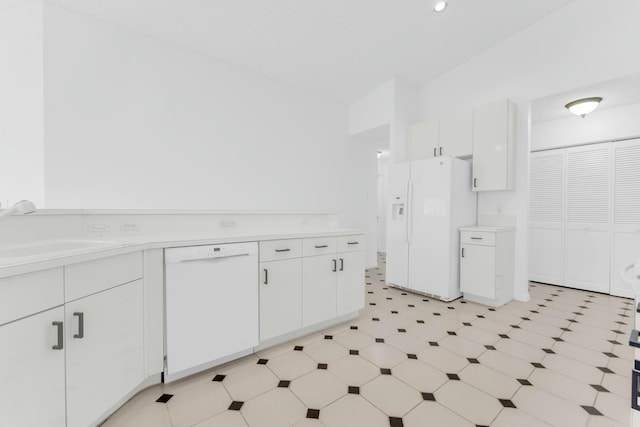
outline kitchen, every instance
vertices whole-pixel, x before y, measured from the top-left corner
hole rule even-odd
[[[2,182],[6,185],[0,198],[11,203],[26,198],[47,209],[181,209],[243,211],[316,211],[331,212],[321,225],[368,230],[365,267],[376,266],[376,234],[375,141],[385,137],[394,157],[403,155],[407,125],[506,98],[518,104],[518,141],[527,141],[529,100],[639,72],[638,59],[633,54],[636,31],[637,6],[629,1],[610,9],[595,2],[576,1],[539,20],[503,41],[495,40],[476,56],[450,58],[450,67],[416,89],[402,79],[376,78],[351,94],[349,102],[339,102],[316,95],[327,86],[315,86],[316,93],[294,87],[232,65],[225,65],[134,32],[115,26],[87,17],[93,11],[73,12],[65,2],[28,2],[26,9],[11,5],[1,28],[9,30],[12,21],[24,32],[1,39],[24,42],[24,71],[16,68],[17,61],[1,69],[19,71],[0,81],[16,94],[3,108],[2,137]],[[497,215],[510,216],[517,230],[527,230],[528,195],[527,190],[528,150],[516,150],[516,190],[481,194],[478,199],[478,217],[492,220]],[[516,233],[515,299],[528,300],[528,245],[526,233]],[[285,218],[252,222],[225,215],[216,217],[216,231],[233,235],[240,228],[256,229],[267,223],[274,233],[287,232]],[[98,218],[90,235],[107,240],[109,234],[123,234],[119,219]],[[296,229],[314,229],[314,216],[296,219]],[[289,77],[306,76],[290,66]],[[141,232],[151,232],[155,226],[142,223]],[[27,231],[23,237],[39,238],[35,230]],[[430,4],[425,6],[430,20],[435,20]],[[98,228],[104,223],[113,223],[109,232]],[[204,227],[212,226],[202,217],[197,218]],[[599,62],[592,64],[593,52],[598,52]],[[586,25],[594,30],[586,34],[580,30]]]

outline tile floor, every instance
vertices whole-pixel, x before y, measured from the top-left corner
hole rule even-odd
[[[424,426],[453,427],[476,426],[513,427],[543,426],[580,427],[628,426],[629,421],[630,372],[633,354],[627,343],[631,327],[634,304],[631,300],[535,283],[530,284],[531,301],[527,303],[513,301],[496,310],[459,299],[449,304],[386,286],[384,279],[384,257],[381,253],[379,268],[366,271],[366,306],[357,319],[258,353],[174,383],[155,386],[139,393],[104,423],[103,427],[321,426]]]

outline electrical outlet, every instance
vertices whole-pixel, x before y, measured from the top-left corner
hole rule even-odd
[[[233,227],[235,225],[235,221],[228,219],[224,219],[220,220],[220,227],[225,228]]]
[[[101,233],[110,231],[110,223],[90,222],[88,225],[88,231],[91,232],[96,232]]]
[[[134,222],[124,222],[120,224],[120,229],[121,231],[130,232],[138,231],[140,230],[140,226],[138,223]]]

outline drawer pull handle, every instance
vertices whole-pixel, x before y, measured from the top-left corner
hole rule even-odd
[[[288,252],[291,250],[288,248],[286,249],[277,249],[274,251],[278,253],[283,252]]]
[[[631,334],[629,340],[629,345],[638,348],[640,348],[640,342],[638,342],[639,335],[640,331],[636,329],[631,330]]]
[[[358,241],[354,241],[352,242],[347,242],[348,245],[355,245],[360,243]]]
[[[53,346],[52,347],[53,350],[62,350],[63,348],[63,322],[59,321],[53,321],[52,325],[57,327],[57,344]]]
[[[477,178],[474,178],[473,181],[473,187],[476,188],[477,188]]]
[[[84,313],[82,312],[74,312],[73,315],[77,317],[78,317],[78,333],[73,335],[74,338],[82,339],[84,336]]]
[[[442,155],[442,147],[439,147],[439,155]]]
[[[438,148],[434,148],[433,151],[433,156],[436,157],[436,149]]]
[[[337,260],[335,259],[331,260],[333,261],[333,267],[332,271],[335,272],[337,271]]]
[[[264,269],[265,277],[263,284],[268,285],[268,270],[266,269]]]
[[[481,237],[471,237],[472,240],[483,240],[483,238]]]
[[[340,271],[344,271],[344,259],[342,258],[340,258]]]
[[[464,258],[464,249],[466,248],[462,248],[461,251],[461,257]]]
[[[329,246],[327,245],[315,245],[315,248],[318,249],[322,248],[326,248]]]

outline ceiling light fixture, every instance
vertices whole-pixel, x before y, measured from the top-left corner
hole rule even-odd
[[[433,10],[435,13],[439,13],[443,12],[446,8],[447,6],[447,2],[445,1],[436,1],[434,5]]]
[[[599,104],[603,99],[602,97],[590,97],[576,100],[568,103],[565,106],[572,114],[580,116],[584,118],[588,114],[592,112],[597,108]]]

